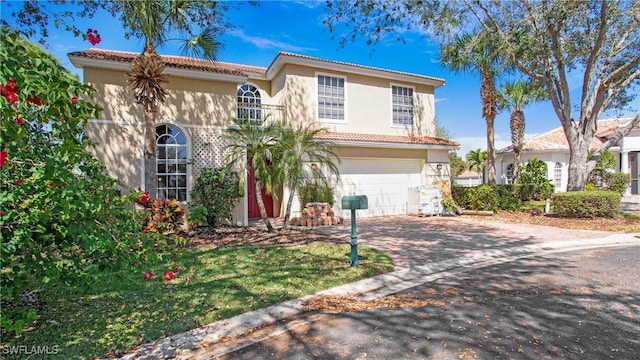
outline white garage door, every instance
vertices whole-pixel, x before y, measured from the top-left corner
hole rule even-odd
[[[335,189],[335,194],[337,198],[336,209],[341,209],[340,199],[344,195],[366,195],[368,199],[368,210],[357,210],[357,217],[365,217],[406,214],[408,188],[421,185],[421,177],[422,161],[418,159],[354,159],[342,158],[340,166],[340,180]],[[349,216],[350,211],[343,211],[342,216]]]

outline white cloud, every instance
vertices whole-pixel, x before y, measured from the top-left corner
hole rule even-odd
[[[486,150],[487,141],[485,136],[473,136],[471,137],[460,137],[452,139],[452,140],[460,143],[460,149],[456,151],[458,156],[464,159],[467,153],[473,150],[477,150],[479,148],[483,150]],[[510,136],[508,137],[497,134],[496,133],[494,141],[494,148],[498,150],[511,145]]]
[[[246,34],[241,30],[234,30],[229,32],[228,31],[228,35],[236,37],[242,40],[242,41],[250,43],[261,49],[274,49],[295,52],[315,51],[318,49],[312,48],[308,48],[286,43],[280,41],[274,40],[264,37],[251,36]]]

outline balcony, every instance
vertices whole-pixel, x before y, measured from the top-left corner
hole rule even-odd
[[[286,123],[284,106],[280,105],[272,105],[256,103],[248,103],[244,102],[242,103],[238,103],[237,110],[237,119],[241,121],[248,121],[253,125],[260,125],[266,121],[274,122],[275,121],[281,121],[282,123]]]

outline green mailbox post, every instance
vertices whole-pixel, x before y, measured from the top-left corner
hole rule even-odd
[[[343,196],[341,199],[341,205],[343,210],[350,210],[351,216],[351,267],[358,267],[357,239],[356,218],[356,210],[361,209],[368,209],[368,199],[366,195],[353,195],[349,196]]]

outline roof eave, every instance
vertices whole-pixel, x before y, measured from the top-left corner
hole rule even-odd
[[[231,74],[224,74],[199,70],[192,70],[166,66],[165,70],[165,74],[178,77],[198,79],[212,80],[235,83],[245,83],[249,77]],[[93,59],[80,56],[69,55],[69,58],[72,64],[77,68],[86,68],[84,67],[121,71],[127,72],[130,71],[130,62],[109,60]]]
[[[400,143],[379,142],[365,141],[342,140],[320,139],[329,142],[334,145],[338,146],[349,147],[360,147],[383,148],[406,149],[418,149],[441,150],[456,150],[460,148],[459,146],[449,145],[430,144]]]
[[[289,64],[300,65],[322,69],[337,71],[381,78],[397,81],[403,81],[409,83],[417,83],[434,87],[434,89],[443,86],[445,82],[444,79],[426,77],[426,76],[387,70],[353,64],[344,63],[325,60],[308,57],[300,57],[280,52],[268,67],[264,77],[268,80],[272,80],[285,64]]]

